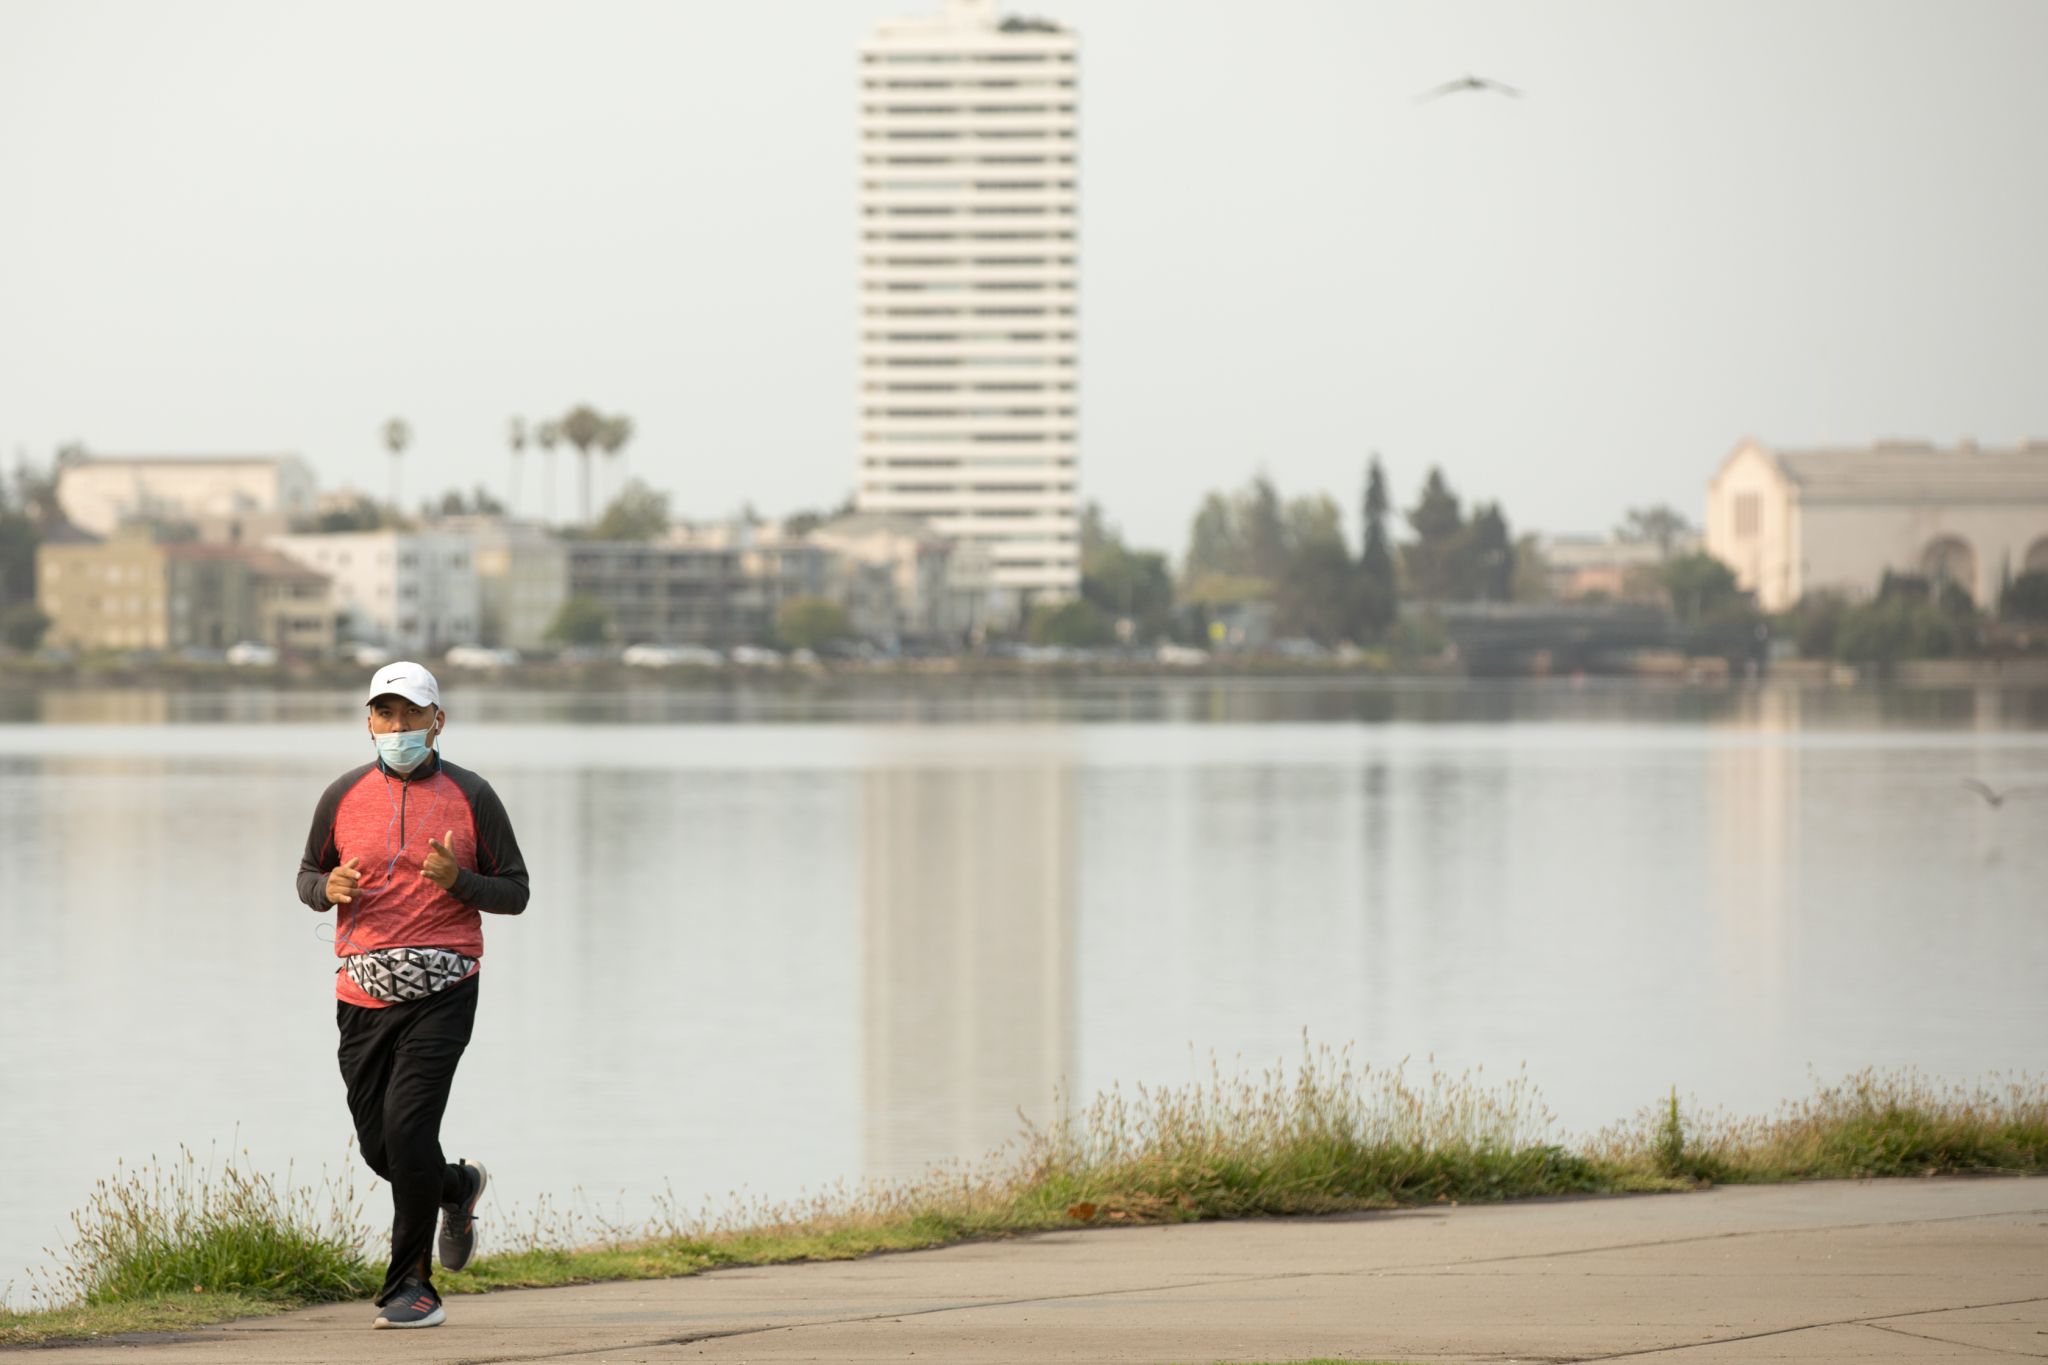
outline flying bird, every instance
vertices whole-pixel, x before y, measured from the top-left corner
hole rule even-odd
[[[1417,97],[1415,102],[1421,103],[1454,93],[1494,91],[1516,99],[1522,96],[1522,91],[1498,81],[1471,75],[1447,82]]]
[[[1961,780],[1961,785],[1966,789],[1982,797],[1989,806],[1995,809],[2000,807],[2009,799],[2033,797],[2048,794],[2048,787],[2035,785],[2010,788],[2003,792],[1996,791],[1982,782],[1975,779],[1966,778]]]

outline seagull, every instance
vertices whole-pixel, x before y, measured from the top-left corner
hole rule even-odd
[[[2033,797],[2048,794],[2048,786],[2023,786],[2010,788],[2003,792],[1996,791],[1987,785],[1975,779],[1966,778],[1961,780],[1962,787],[1982,797],[1991,808],[2000,808],[2008,799]]]
[[[1415,98],[1416,103],[1426,102],[1446,95],[1468,91],[1479,92],[1491,90],[1517,99],[1522,96],[1522,92],[1499,81],[1468,75],[1463,78],[1447,82]]]

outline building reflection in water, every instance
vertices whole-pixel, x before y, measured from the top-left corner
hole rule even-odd
[[[1792,939],[1798,921],[1802,750],[1796,740],[1805,724],[1804,693],[1792,687],[1760,690],[1755,711],[1741,735],[1723,730],[1724,743],[1710,750],[1707,763],[1708,808],[1712,834],[1710,900],[1720,960],[1739,997],[1782,1009],[1788,960],[1797,949]]]
[[[1074,1075],[1074,930],[1077,880],[1075,776],[1069,764],[1050,762],[1002,767],[878,768],[863,776],[863,900],[864,1154],[867,1173],[880,1178],[915,1175],[937,1160],[990,1153],[1019,1133],[1019,1109],[1033,1122],[1047,1118],[1054,1094]]]

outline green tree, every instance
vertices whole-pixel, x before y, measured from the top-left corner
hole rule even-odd
[[[447,489],[433,510],[440,516],[462,516],[466,515],[499,516],[505,513],[505,505],[494,498],[484,486],[480,484],[475,487],[473,494],[466,496],[458,489]]]
[[[1361,639],[1379,638],[1398,612],[1398,592],[1394,560],[1387,534],[1386,521],[1390,506],[1384,470],[1376,452],[1370,460],[1363,504],[1361,553],[1359,562],[1358,621]]]
[[[853,633],[847,613],[839,603],[821,596],[794,596],[783,601],[776,610],[775,631],[778,642],[785,648],[817,650],[829,644],[849,638]]]
[[[543,521],[553,521],[553,509],[558,507],[555,452],[562,436],[559,422],[551,420],[539,423],[534,432],[534,439],[543,454],[543,480],[545,487],[542,495]]]
[[[1902,595],[1853,607],[1844,613],[1834,634],[1835,657],[1849,663],[1887,665],[1906,659],[1944,657],[1955,652],[1960,640],[1956,622],[1950,615],[1931,603]]]
[[[1208,577],[1250,577],[1249,562],[1238,534],[1236,518],[1229,502],[1220,493],[1210,492],[1204,499],[1192,523],[1185,572],[1189,582]]]
[[[1506,520],[1498,503],[1477,505],[1467,532],[1460,570],[1461,586],[1482,601],[1502,603],[1513,600],[1515,549]]]
[[[1415,506],[1405,514],[1416,539],[1402,546],[1402,559],[1408,587],[1419,599],[1434,602],[1459,600],[1468,595],[1462,580],[1465,523],[1459,501],[1439,469],[1432,466]]]
[[[568,598],[560,606],[545,633],[548,642],[564,646],[586,646],[600,644],[609,636],[612,623],[611,613],[604,603],[594,598],[580,595]]]
[[[375,530],[399,524],[395,509],[381,508],[366,496],[357,496],[348,503],[329,507],[311,521],[312,530],[329,533]]]
[[[623,468],[623,450],[634,434],[635,426],[632,418],[622,415],[606,418],[597,438],[597,445],[608,461]]]
[[[558,420],[559,435],[577,449],[579,459],[580,483],[579,521],[587,527],[591,520],[591,449],[598,445],[606,429],[607,419],[589,404],[578,404]]]
[[[2033,622],[2048,622],[2048,570],[2032,570],[2015,577],[2001,594],[2000,614],[2010,620]]]
[[[41,531],[26,509],[8,496],[4,484],[0,484],[0,606],[32,600],[35,595],[37,551],[42,539]]]
[[[1342,537],[1317,536],[1290,547],[1287,565],[1274,593],[1275,627],[1281,636],[1305,636],[1327,646],[1358,637],[1362,613],[1359,607],[1361,585]]]
[[[1670,597],[1673,611],[1683,623],[1695,624],[1729,604],[1740,600],[1742,596],[1733,570],[1715,556],[1701,552],[1675,558],[1664,563],[1659,573],[1659,580]]]
[[[783,523],[785,532],[792,537],[805,537],[819,527],[854,513],[857,509],[855,496],[849,492],[838,506],[826,510],[804,509],[785,517]]]
[[[1252,576],[1276,583],[1286,567],[1288,530],[1278,491],[1269,477],[1261,472],[1239,497],[1235,511],[1244,558],[1244,571]]]
[[[1799,655],[1811,659],[1835,658],[1837,637],[1842,624],[1853,607],[1845,596],[1834,592],[1814,592],[1804,595],[1793,608],[1776,619],[1773,632],[1795,641]]]
[[[402,505],[400,498],[400,459],[411,442],[412,432],[408,422],[400,417],[392,417],[382,425],[381,434],[383,441],[391,455],[391,482],[390,505],[395,513]]]
[[[1551,600],[1551,588],[1546,558],[1543,554],[1539,537],[1532,533],[1521,535],[1515,542],[1511,589],[1512,600],[1519,603],[1541,603]]]
[[[0,607],[0,641],[17,650],[32,651],[39,645],[52,620],[33,601],[19,601]]]
[[[1627,509],[1623,524],[1614,530],[1615,539],[1624,543],[1656,544],[1663,559],[1669,559],[1676,541],[1693,533],[1693,527],[1683,515],[1667,505],[1659,505]]]
[[[670,524],[669,497],[636,478],[628,481],[605,510],[602,517],[590,533],[592,538],[602,540],[647,540],[656,538],[665,532]]]
[[[514,416],[508,420],[507,438],[510,455],[509,504],[516,511],[519,505],[519,491],[522,456],[528,444],[529,434],[524,417]]]
[[[1089,502],[1082,514],[1082,597],[1112,619],[1130,619],[1135,638],[1150,641],[1169,631],[1175,602],[1173,582],[1164,553],[1132,550],[1125,544],[1119,531],[1108,523],[1098,503]]]
[[[1044,646],[1093,647],[1109,644],[1114,638],[1113,624],[1101,610],[1084,598],[1071,598],[1062,601],[1040,603],[1032,608],[1027,627],[1027,637],[1031,643]]]

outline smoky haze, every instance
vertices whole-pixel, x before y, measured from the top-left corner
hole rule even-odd
[[[1179,550],[1200,494],[1267,469],[1286,492],[1331,491],[1353,517],[1366,454],[1383,451],[1401,506],[1435,463],[1466,496],[1501,500],[1516,530],[1603,530],[1629,505],[1666,501],[1697,518],[1710,469],[1744,432],[1784,447],[1905,436],[2002,442],[2047,434],[2048,315],[2046,6],[2036,3],[1236,3],[1033,0],[1082,34],[1082,486],[1135,541]],[[547,417],[583,400],[636,419],[627,463],[692,518],[836,503],[854,484],[855,46],[876,18],[937,8],[938,0],[791,0],[767,5],[12,3],[0,21],[0,449],[41,459],[71,438],[103,453],[304,453],[326,483],[385,489],[381,422],[402,414],[416,432],[403,475],[408,502],[456,485],[506,486],[505,419]],[[1527,92],[1415,96],[1471,72]]]

